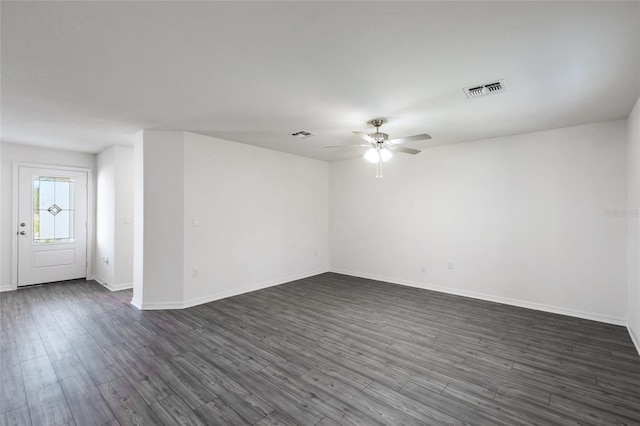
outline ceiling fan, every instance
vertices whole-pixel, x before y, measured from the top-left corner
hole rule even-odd
[[[367,144],[344,145],[336,146],[328,146],[324,148],[340,148],[363,147],[369,147],[369,150],[364,154],[364,158],[370,162],[377,163],[376,178],[382,178],[382,164],[392,158],[393,152],[397,152],[415,155],[421,152],[420,150],[399,146],[408,142],[431,139],[431,136],[427,134],[422,134],[406,137],[389,140],[389,135],[385,133],[380,133],[380,126],[384,123],[384,119],[375,119],[369,122],[377,129],[374,133],[367,134],[363,132],[354,131],[353,133],[368,142]]]

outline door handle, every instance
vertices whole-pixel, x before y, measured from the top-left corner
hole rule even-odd
[[[26,235],[26,232],[25,231],[21,231],[20,230],[19,235]]]

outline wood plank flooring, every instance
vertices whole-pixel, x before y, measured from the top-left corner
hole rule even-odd
[[[92,281],[49,284],[0,294],[1,345],[0,425],[319,425],[575,425],[640,425],[640,360],[625,328],[568,317],[329,273],[184,310],[166,311],[139,311],[130,305],[131,291],[112,293]]]

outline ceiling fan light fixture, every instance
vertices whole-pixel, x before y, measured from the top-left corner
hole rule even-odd
[[[379,154],[378,150],[372,147],[365,153],[364,158],[368,161],[374,163],[375,163],[379,162],[380,158],[380,154]]]
[[[324,148],[361,147],[366,147],[370,148],[364,154],[364,159],[370,162],[376,164],[376,178],[382,178],[383,163],[389,161],[393,156],[392,151],[397,152],[414,155],[420,153],[420,150],[401,146],[401,144],[417,141],[431,139],[431,136],[427,134],[422,134],[389,140],[389,135],[385,133],[380,132],[380,126],[384,123],[384,119],[374,119],[368,123],[376,128],[375,132],[367,134],[360,131],[354,131],[353,133],[365,141],[366,144],[361,143],[356,145],[340,146],[328,146]]]
[[[372,147],[365,153],[364,158],[368,161],[373,163],[377,163],[381,161],[386,162],[390,160],[393,155],[391,151],[386,148],[376,148]]]
[[[384,149],[380,149],[380,157],[384,163],[390,160],[393,155],[392,152],[387,149],[388,148],[382,148]]]

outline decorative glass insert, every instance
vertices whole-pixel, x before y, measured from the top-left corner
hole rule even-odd
[[[53,205],[47,209],[51,214],[55,216],[56,215],[62,210],[60,207],[54,204],[55,205]]]
[[[33,244],[40,244],[74,242],[75,185],[75,179],[63,177],[35,176],[33,180]]]

